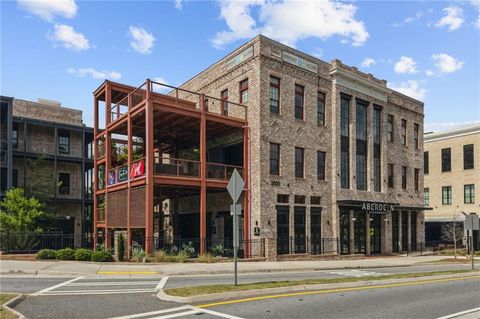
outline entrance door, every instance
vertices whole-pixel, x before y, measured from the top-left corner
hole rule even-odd
[[[373,254],[380,254],[381,252],[381,220],[383,217],[383,215],[377,214],[373,214],[371,215],[370,216],[370,228],[369,232],[370,238],[370,253]]]
[[[319,207],[311,207],[311,232],[310,230],[311,238],[311,249],[310,253],[313,254],[321,254],[321,208]]]
[[[398,211],[393,211],[392,214],[392,252],[398,252],[399,250],[399,236],[398,232],[399,230]]]
[[[289,247],[290,240],[289,239],[289,206],[277,206],[277,254],[287,254],[290,252]]]
[[[408,211],[402,211],[402,251],[407,251],[409,250],[408,243]]]
[[[412,251],[416,251],[417,249],[417,213],[416,211],[412,211],[411,214],[411,249]]]
[[[295,246],[295,250],[294,248],[295,253],[306,253],[306,222],[305,218],[306,213],[305,212],[306,210],[304,206],[295,206],[294,211],[294,226]]]
[[[366,252],[365,246],[366,242],[366,214],[363,212],[359,211],[355,211],[354,216],[355,219],[354,224],[354,239],[355,253],[358,254],[365,254]]]
[[[348,209],[344,208],[340,208],[340,253],[343,254],[349,254],[349,241],[350,237],[349,220],[349,213]]]

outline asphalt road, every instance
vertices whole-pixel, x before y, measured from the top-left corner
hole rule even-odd
[[[271,281],[296,280],[326,278],[363,277],[363,276],[408,273],[438,271],[458,269],[469,269],[469,265],[456,264],[427,265],[404,267],[381,268],[359,269],[325,270],[302,272],[256,273],[239,274],[239,283],[247,283]],[[160,281],[162,277],[154,276],[117,277],[108,275],[87,277],[75,283],[71,286],[64,287],[60,287],[55,291],[62,290],[100,290],[99,286],[105,286],[103,290],[136,289],[141,289],[150,288]],[[75,277],[55,278],[51,278],[27,276],[2,276],[0,279],[0,291],[5,292],[12,292],[33,293],[61,283],[74,278]],[[187,276],[175,276],[169,277],[166,283],[165,288],[218,284],[228,284],[232,283],[233,275],[189,275]],[[97,281],[97,285],[88,285],[87,281]],[[108,281],[114,281],[114,287],[108,286]],[[122,287],[121,282],[127,283]],[[136,284],[135,280],[142,282]]]

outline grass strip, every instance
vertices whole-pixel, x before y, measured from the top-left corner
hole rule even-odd
[[[3,306],[1,307],[0,308],[0,318],[5,319],[13,319],[17,318],[17,316],[11,312],[6,310]],[[17,296],[16,294],[8,294],[0,293],[0,305],[2,305]]]
[[[439,271],[415,273],[396,274],[377,276],[353,277],[338,278],[318,279],[311,279],[284,281],[260,282],[256,283],[240,284],[236,286],[229,284],[210,285],[189,287],[173,288],[166,289],[164,293],[174,296],[185,297],[218,293],[230,292],[271,288],[295,286],[304,285],[323,284],[341,283],[367,281],[385,280],[392,279],[412,278],[463,273],[476,272],[471,270],[450,270],[446,271]]]

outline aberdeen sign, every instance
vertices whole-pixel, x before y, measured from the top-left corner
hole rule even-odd
[[[389,211],[393,211],[394,209],[393,205],[385,203],[367,202],[363,202],[361,208],[362,211],[365,211],[371,214],[386,214],[388,210]]]

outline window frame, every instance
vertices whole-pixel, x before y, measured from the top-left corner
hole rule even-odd
[[[65,172],[59,172],[58,175],[58,182],[59,184],[62,183],[62,185],[60,185],[58,189],[58,193],[61,195],[70,195],[70,182],[71,180],[70,175],[72,174]],[[62,176],[65,177],[67,177],[68,182],[65,184],[69,184],[67,185],[63,185],[64,180],[63,180]]]
[[[428,175],[429,173],[429,151],[424,151],[424,175]]]
[[[452,171],[451,162],[451,148],[442,148],[441,151],[441,171],[444,172],[450,172]],[[448,158],[448,162],[447,160]]]
[[[322,127],[320,126],[325,126],[325,122],[326,108],[325,110],[326,102],[326,93],[319,91],[318,90],[317,95],[317,126]]]
[[[405,119],[401,119],[401,138],[402,144],[403,146],[407,146],[407,120]]]
[[[419,150],[420,149],[419,138],[419,125],[418,123],[414,123],[414,144],[415,150]]]
[[[295,177],[298,178],[304,178],[305,176],[305,149],[300,147],[295,147],[295,152],[294,156],[295,168],[294,166],[295,172]],[[301,174],[297,174],[298,172],[297,168],[298,169],[301,169]],[[297,157],[298,154],[302,155],[300,156],[301,162]],[[301,153],[297,153],[298,150]],[[300,167],[297,167],[297,165],[300,165]]]
[[[464,187],[464,204],[475,204],[475,184],[465,184]],[[468,197],[467,195],[467,188],[469,190]],[[468,198],[468,201],[467,199]]]
[[[467,145],[463,145],[463,164],[464,170],[467,170],[474,169],[474,144],[465,144]],[[471,161],[469,162],[467,162],[467,156]],[[471,160],[470,158],[471,156]]]
[[[425,188],[424,187],[424,192],[423,196],[424,202],[424,206],[427,207],[430,205],[430,191],[429,187]]]
[[[450,186],[442,186],[442,205],[452,205],[452,187]]]
[[[395,184],[394,186],[394,164],[390,163],[388,163],[387,166],[387,183],[388,188],[394,188]]]
[[[394,117],[392,114],[388,114],[387,117],[387,142],[393,143],[394,141]]]
[[[12,135],[11,139],[12,143],[12,147],[13,149],[17,149],[18,147],[18,123],[12,123]]]
[[[317,151],[317,179],[320,180],[325,181],[326,179],[326,152],[322,151]],[[320,161],[321,158],[323,158],[323,162]]]
[[[249,87],[249,79],[247,78],[239,82],[239,98],[240,104],[247,103],[248,103],[249,99],[249,91],[248,93]],[[243,95],[246,94],[246,96]]]
[[[270,113],[276,114],[280,114],[281,113],[280,106],[280,91],[281,93],[280,85],[281,81],[280,78],[272,75],[270,75],[269,88],[269,107]],[[277,99],[272,99],[272,89],[276,89],[277,91]],[[276,111],[272,111],[272,101],[276,101],[277,105],[276,107],[277,109]],[[277,83],[272,83],[272,79],[276,80],[279,82]]]
[[[224,89],[226,90],[221,91],[222,110],[222,114],[226,116],[228,116],[228,104],[229,94],[228,89]]]
[[[407,166],[401,166],[402,172],[402,189],[405,190],[407,189],[408,183],[408,170]]]
[[[414,190],[417,191],[419,190],[419,182],[420,176],[419,178],[420,170],[421,169],[415,168],[414,171]]]
[[[295,84],[294,93],[294,113],[295,119],[304,120],[304,116],[305,94],[305,87],[299,84]],[[301,105],[297,107],[297,97],[301,97]],[[301,118],[297,117],[297,110],[301,110]],[[301,89],[301,90],[298,89],[302,88]]]
[[[57,136],[58,144],[57,148],[59,154],[70,154],[70,132],[69,130],[59,129],[58,132],[58,138]],[[66,139],[67,142],[65,150],[62,150],[61,146],[66,144],[61,141]]]
[[[269,154],[270,158],[269,161],[270,165],[269,170],[270,175],[279,176],[280,176],[280,144],[278,143],[269,142]],[[276,159],[272,158],[272,147],[276,147],[277,158]],[[277,167],[276,171],[272,173],[272,161],[275,161],[277,166]]]

